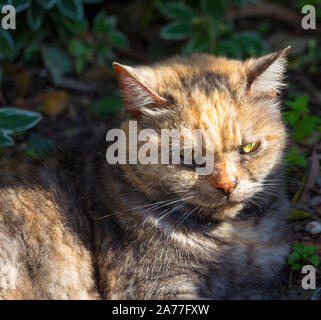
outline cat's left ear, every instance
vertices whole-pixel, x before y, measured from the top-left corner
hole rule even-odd
[[[290,46],[277,52],[272,53],[257,59],[251,59],[246,62],[247,66],[247,77],[248,93],[251,95],[265,95],[271,97],[275,97],[283,86],[283,77],[285,70],[287,60],[286,58],[291,47]]]
[[[113,68],[116,74],[117,80],[121,90],[124,105],[127,111],[136,117],[143,113],[152,113],[155,108],[168,105],[168,101],[157,93],[154,88],[156,80],[154,75],[151,69],[147,69],[147,67],[135,67],[125,66],[115,62],[113,64]]]

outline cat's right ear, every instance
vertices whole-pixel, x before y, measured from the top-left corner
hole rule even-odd
[[[113,68],[116,74],[117,80],[122,93],[123,102],[126,109],[131,114],[136,117],[140,115],[145,110],[149,110],[158,106],[164,106],[168,105],[168,101],[163,98],[147,85],[148,81],[152,82],[152,79],[149,79],[150,75],[143,71],[132,67],[122,65],[116,62],[113,63]]]
[[[277,95],[282,87],[284,86],[283,81],[283,75],[285,71],[286,62],[286,58],[291,47],[290,46],[280,51],[272,53],[257,59],[250,59],[246,62],[247,68],[247,88],[250,95],[263,95],[269,97],[273,97]]]

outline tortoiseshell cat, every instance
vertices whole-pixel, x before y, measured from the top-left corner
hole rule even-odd
[[[280,115],[278,93],[281,86],[288,49],[259,58],[240,61],[218,58],[205,54],[196,54],[189,57],[175,57],[148,67],[128,67],[115,63],[114,67],[128,114],[118,126],[127,131],[129,120],[138,120],[138,129],[151,128],[155,130],[176,128],[182,131],[197,129],[209,129],[206,144],[213,148],[215,157],[214,170],[210,175],[198,175],[192,166],[181,164],[161,164],[149,165],[135,164],[109,165],[105,159],[106,143],[102,140],[89,147],[79,146],[69,153],[31,163],[14,161],[0,166],[0,297],[4,299],[207,299],[265,298],[264,289],[273,286],[279,277],[289,249],[289,235],[286,223],[288,204],[282,182],[282,166],[286,135]]]

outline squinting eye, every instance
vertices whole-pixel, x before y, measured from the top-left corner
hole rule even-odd
[[[256,151],[259,146],[259,142],[253,142],[255,143],[250,143],[242,146],[241,148],[241,152],[244,153],[250,153]]]

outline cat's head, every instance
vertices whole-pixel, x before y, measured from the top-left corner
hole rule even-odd
[[[142,164],[123,166],[128,177],[144,193],[155,198],[161,193],[166,193],[174,198],[186,199],[188,203],[212,209],[239,206],[247,202],[256,202],[256,196],[261,190],[272,189],[274,182],[268,179],[281,165],[286,136],[285,130],[280,113],[278,94],[283,85],[282,80],[285,69],[286,58],[289,48],[257,59],[253,58],[245,61],[229,60],[221,57],[217,58],[207,54],[196,54],[189,57],[174,57],[150,66],[129,67],[117,63],[113,64],[122,93],[124,104],[131,118],[123,122],[122,128],[128,131],[128,120],[135,120],[138,124],[138,130],[149,128],[156,130],[158,138],[150,138],[160,152],[160,134],[162,129],[177,129],[184,137],[187,146],[192,146],[192,133],[194,129],[201,129],[203,133],[203,142],[206,150],[214,154],[214,164],[210,174],[203,175],[198,174],[191,149],[184,155],[182,140],[175,146],[175,150],[179,149],[182,159],[181,164]],[[184,165],[183,156],[191,158],[192,164]]]

